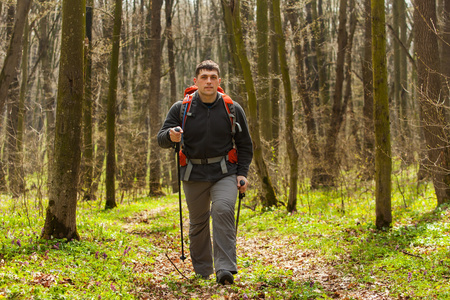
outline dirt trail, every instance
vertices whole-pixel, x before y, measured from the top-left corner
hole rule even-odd
[[[329,262],[324,262],[322,258],[315,252],[307,249],[299,250],[295,245],[295,238],[288,238],[286,237],[275,239],[265,237],[246,239],[242,237],[238,239],[239,248],[237,254],[241,257],[250,257],[254,259],[262,260],[276,268],[281,268],[287,271],[292,270],[291,280],[301,282],[320,283],[327,292],[328,295],[334,299],[373,299],[382,300],[393,299],[386,293],[381,293],[374,291],[374,287],[366,284],[358,283],[357,279],[343,274],[334,268],[333,264]]]
[[[381,293],[374,290],[382,290],[381,286],[359,283],[357,279],[341,273],[334,267],[338,262],[326,262],[314,251],[306,249],[297,249],[295,241],[296,237],[269,238],[264,236],[248,238],[241,231],[237,241],[237,253],[239,262],[244,265],[236,276],[234,289],[228,286],[223,287],[215,284],[213,277],[210,278],[210,284],[200,284],[199,279],[195,279],[187,244],[185,248],[187,259],[183,262],[179,259],[180,253],[179,240],[169,238],[163,233],[152,233],[148,235],[149,241],[152,245],[160,249],[160,253],[157,257],[153,257],[155,263],[136,262],[134,268],[136,272],[147,272],[153,274],[148,282],[139,283],[137,287],[137,293],[140,299],[180,299],[173,287],[168,285],[167,280],[168,276],[177,276],[181,278],[175,283],[178,287],[178,292],[182,292],[184,297],[191,299],[211,299],[214,295],[214,299],[248,299],[244,293],[236,292],[236,286],[243,289],[262,289],[266,287],[264,283],[255,284],[255,279],[248,280],[249,273],[258,276],[258,271],[253,269],[253,262],[260,266],[265,265],[278,270],[286,270],[286,277],[296,282],[315,284],[320,284],[325,290],[328,296],[334,299],[369,299],[386,300],[390,299],[388,291]],[[127,218],[128,224],[126,228],[131,234],[143,234],[132,230],[133,224],[151,222],[151,218],[163,214],[164,207],[153,210],[145,211],[137,215]],[[188,231],[187,226],[184,231],[186,236]],[[186,278],[179,274],[177,268]],[[170,261],[166,255],[170,257],[174,265]],[[262,292],[259,300],[264,297]]]

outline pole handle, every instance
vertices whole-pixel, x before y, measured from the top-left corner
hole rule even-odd
[[[238,208],[236,222],[236,235],[237,235],[239,220],[240,211],[241,203],[242,199],[245,197],[245,193],[243,193],[239,192],[239,197]],[[239,184],[242,186],[245,185],[245,181],[244,180],[240,180]]]
[[[177,142],[175,145],[175,150],[177,154],[180,150],[180,142]],[[173,129],[177,132],[180,132],[180,130],[181,132],[180,127],[177,127]]]
[[[239,192],[239,196],[241,200],[243,197],[245,197],[245,193],[243,193]],[[245,181],[244,180],[240,180],[240,186],[244,186],[245,185]]]

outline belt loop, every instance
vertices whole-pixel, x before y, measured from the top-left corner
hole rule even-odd
[[[225,155],[220,162],[221,167],[222,171],[222,174],[225,174],[229,171],[227,169]]]
[[[193,165],[189,159],[187,165],[185,172],[184,181],[188,181],[193,167]]]

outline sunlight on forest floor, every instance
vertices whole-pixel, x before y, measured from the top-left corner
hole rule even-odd
[[[298,214],[288,214],[284,207],[265,209],[254,205],[255,197],[250,190],[244,201],[241,213],[238,236],[238,272],[235,285],[223,286],[216,284],[213,277],[208,280],[195,278],[189,256],[183,263],[179,258],[180,250],[177,195],[155,199],[146,197],[131,200],[126,196],[116,209],[104,211],[101,200],[79,203],[77,226],[82,240],[68,243],[61,241],[44,241],[39,238],[44,221],[43,211],[35,197],[13,200],[3,195],[0,201],[0,298],[15,299],[285,299],[450,299],[450,210],[436,209],[431,185],[419,187],[402,183],[402,191],[394,190],[392,205],[394,222],[391,230],[379,231],[374,228],[374,200],[370,190],[366,188],[331,191],[307,191],[299,195]],[[185,250],[189,247],[187,209],[184,215]],[[167,257],[171,258],[179,273]]]

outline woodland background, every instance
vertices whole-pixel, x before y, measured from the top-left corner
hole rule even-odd
[[[177,192],[174,152],[158,149],[155,136],[169,107],[182,97],[184,88],[192,84],[196,63],[211,58],[220,64],[223,89],[246,109],[255,149],[251,180],[256,193],[255,202],[265,207],[284,205],[290,213],[296,211],[299,195],[310,189],[338,189],[355,185],[361,180],[375,183],[377,227],[389,226],[392,222],[390,196],[393,182],[391,173],[414,169],[418,180],[432,180],[436,192],[437,206],[450,201],[449,143],[448,110],[449,106],[448,77],[450,73],[450,0],[385,1],[365,0],[314,1],[274,0],[241,1],[159,0],[39,1],[0,1],[0,57],[2,72],[0,76],[1,141],[0,189],[19,198],[34,190],[41,211],[49,203],[43,237],[77,238],[75,215],[77,201],[105,197],[105,208],[112,208],[126,195],[162,196],[165,186]]]

